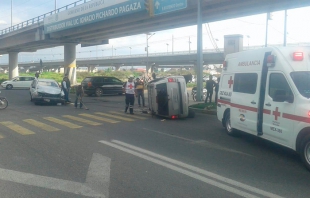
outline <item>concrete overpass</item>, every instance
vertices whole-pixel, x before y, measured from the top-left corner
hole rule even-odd
[[[184,52],[177,52],[179,53],[169,54],[165,53],[159,54],[151,54],[147,57],[145,54],[141,55],[127,56],[119,56],[88,58],[76,59],[77,67],[85,67],[104,66],[113,66],[118,70],[122,66],[145,66],[147,61],[152,67],[171,66],[190,66],[192,67],[196,65],[197,53],[191,53],[191,54]],[[203,58],[204,64],[222,64],[224,60],[224,52],[203,52]],[[43,62],[44,68],[56,68],[65,67],[64,60],[49,60]],[[38,61],[36,62],[21,62],[17,64],[20,67],[28,68],[32,66],[40,67],[40,62]],[[10,66],[7,64],[0,64],[0,67],[7,69]]]
[[[197,24],[197,12],[198,2],[201,1],[201,12],[202,22],[212,22],[232,18],[276,11],[280,10],[296,8],[306,6],[310,6],[310,0],[300,0],[296,1],[288,0],[245,0],[200,0],[196,1],[188,0],[184,0],[187,4],[186,8],[177,11],[151,17],[148,11],[149,7],[145,7],[144,0],[116,0],[104,1],[108,4],[113,6],[104,6],[100,0],[87,1],[89,0],[81,0],[76,3],[59,9],[56,13],[54,11],[19,24],[10,28],[0,31],[0,54],[9,54],[9,78],[18,75],[18,52],[33,52],[39,49],[47,48],[64,45],[64,65],[68,70],[70,79],[75,82],[76,52],[76,45],[81,44],[83,46],[103,44],[108,43],[109,39],[149,32],[162,30],[186,26]],[[98,16],[102,19],[92,23],[92,15],[84,11],[93,8],[98,5]],[[76,17],[70,18],[58,23],[59,17],[70,13]],[[117,9],[119,14],[122,9],[122,14],[112,15],[113,9]],[[55,27],[49,26],[50,21],[55,22]],[[79,12],[84,12],[84,15],[79,15]],[[85,21],[84,25],[80,24]],[[62,28],[66,26],[70,28]]]

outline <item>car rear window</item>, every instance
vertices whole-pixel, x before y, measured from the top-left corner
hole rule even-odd
[[[92,80],[90,79],[92,78],[88,77],[86,78],[81,82],[90,82]]]

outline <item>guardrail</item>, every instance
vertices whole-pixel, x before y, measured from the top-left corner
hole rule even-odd
[[[45,17],[50,16],[54,14],[58,13],[64,10],[66,10],[70,8],[72,8],[90,1],[92,0],[79,0],[75,2],[57,9],[53,11],[49,12],[34,18],[28,20],[15,25],[2,30],[0,30],[0,35],[3,35],[19,29],[35,24],[40,22],[43,21]]]

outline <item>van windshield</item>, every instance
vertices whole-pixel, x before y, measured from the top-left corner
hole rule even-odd
[[[302,71],[298,72],[293,72],[290,74],[298,90],[301,95],[307,98],[310,98],[310,71]]]

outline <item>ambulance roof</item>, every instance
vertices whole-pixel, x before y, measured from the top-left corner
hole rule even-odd
[[[227,65],[227,69],[223,72],[236,72],[241,71],[239,72],[250,71],[257,71],[262,69],[264,63],[265,53],[268,52],[275,56],[275,66],[271,67],[270,66],[270,70],[287,70],[288,72],[295,71],[310,71],[310,47],[300,47],[266,47],[258,49],[250,50],[229,54],[226,56],[225,60]],[[293,54],[299,51],[299,56],[302,56],[302,60],[296,58]]]

